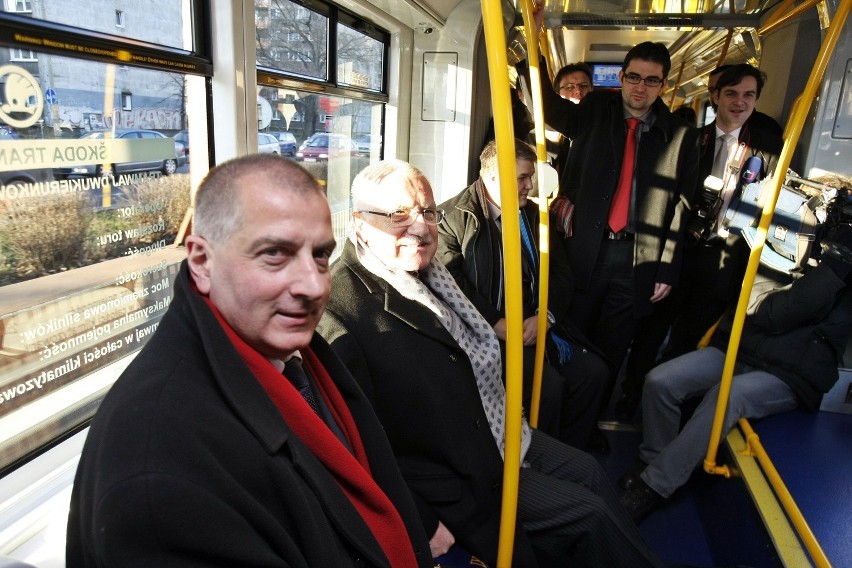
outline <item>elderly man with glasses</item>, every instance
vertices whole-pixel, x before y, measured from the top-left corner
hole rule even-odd
[[[578,106],[561,98],[548,86],[542,89],[546,122],[573,141],[554,211],[571,211],[571,225],[564,223],[565,241],[577,288],[569,315],[609,358],[611,389],[636,331],[677,283],[680,270],[684,230],[697,178],[698,152],[698,130],[673,117],[661,97],[671,65],[668,49],[661,43],[643,42],[628,50],[619,73],[621,92],[591,92]],[[540,27],[543,20],[543,9],[535,15]]]
[[[496,560],[500,518],[505,424],[505,390],[501,380],[502,364],[499,344],[494,330],[470,302],[443,264],[433,259],[438,245],[437,225],[444,213],[437,209],[430,184],[419,170],[402,161],[385,161],[366,167],[353,181],[354,231],[332,269],[332,296],[319,328],[372,401],[419,509],[434,557],[440,557],[456,542],[491,566]],[[524,422],[522,430],[522,459],[513,567],[538,566],[540,562],[588,566],[660,566],[622,507],[596,459],[531,428]]]

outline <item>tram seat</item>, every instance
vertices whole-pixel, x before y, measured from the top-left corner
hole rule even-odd
[[[852,566],[852,548],[848,546],[852,539],[852,518],[848,513],[852,506],[852,484],[848,475],[852,467],[852,452],[847,451],[852,444],[852,414],[834,412],[794,410],[750,422],[768,455],[807,522],[833,566]]]
[[[0,568],[36,568],[34,565],[12,558],[4,556],[0,556]]]

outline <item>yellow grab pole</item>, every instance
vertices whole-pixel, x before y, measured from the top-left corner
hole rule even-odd
[[[760,257],[779,193],[812,103],[816,97],[818,88],[831,55],[848,16],[852,0],[841,0],[829,27],[808,81],[788,123],[786,128],[784,145],[771,181],[772,189],[770,197],[764,205],[744,279],[734,319],[732,334],[728,345],[714,420],[703,467],[706,472],[729,476],[731,471],[725,466],[717,467],[716,459],[738,348],[751,290],[759,264]]]
[[[747,419],[739,419],[739,425],[746,440],[746,451],[755,457],[791,521],[817,568],[830,568],[831,565],[824,551],[809,526],[763,446]]]
[[[682,78],[682,74],[684,67],[684,63],[682,60],[678,73],[677,78],[671,91],[671,94],[668,105],[671,110],[673,110],[673,106],[676,98],[677,91],[680,86],[680,82]]]
[[[535,360],[530,417],[530,424],[534,427],[538,426],[540,407],[541,386],[548,320],[547,321],[549,273],[549,197],[551,188],[546,187],[548,178],[544,172],[550,168],[547,158],[541,87],[543,78],[539,64],[538,37],[533,15],[531,0],[522,0],[521,4],[525,26],[525,32],[527,40],[527,55],[530,71],[530,82],[529,89],[532,96],[534,126],[537,160],[537,176],[539,203],[539,245],[540,251],[538,300],[538,333],[536,343]]]
[[[517,494],[519,481],[522,416],[522,350],[521,259],[519,219],[517,215],[504,215],[503,222],[504,277],[506,293],[506,312],[507,328],[506,393],[504,473],[497,568],[509,568],[512,564],[513,547],[517,513]],[[488,58],[488,66],[491,84],[491,98],[498,153],[498,173],[500,182],[502,210],[518,211],[517,177],[511,107],[507,52],[500,0],[482,0],[481,5]]]
[[[764,36],[789,21],[797,17],[811,8],[822,2],[822,0],[808,0],[775,18],[775,13],[770,19],[770,21],[763,25],[758,31],[758,36]],[[838,5],[838,12],[840,11],[840,7]],[[780,10],[776,12],[776,14],[780,13]]]
[[[787,10],[794,4],[796,0],[784,0],[780,5],[776,7],[772,14],[767,18],[763,25],[768,26],[772,24],[786,14]]]

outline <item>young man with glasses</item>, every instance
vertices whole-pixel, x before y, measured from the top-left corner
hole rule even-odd
[[[554,209],[558,209],[560,198],[573,204],[573,214],[565,242],[577,285],[570,316],[609,359],[612,386],[633,338],[638,321],[652,314],[657,303],[665,299],[677,283],[680,268],[684,228],[697,178],[698,152],[698,131],[673,116],[660,97],[671,66],[669,52],[662,43],[643,42],[630,49],[619,73],[621,92],[591,92],[579,106],[562,99],[551,88],[543,87],[545,121],[553,128],[572,139],[572,146]],[[543,10],[538,10],[537,21],[543,21]]]

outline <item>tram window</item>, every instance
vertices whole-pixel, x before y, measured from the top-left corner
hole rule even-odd
[[[19,13],[32,13],[32,2],[28,0],[7,0],[8,7],[9,11]]]
[[[255,7],[256,31],[256,53],[257,65],[324,81],[328,79],[328,41],[329,19],[326,15],[287,0],[277,0],[273,2],[256,2]]]
[[[355,175],[366,166],[382,158],[382,127],[384,103],[262,85],[259,89],[259,97],[272,108],[269,124],[261,124],[262,131],[275,135],[281,143],[281,155],[290,155],[289,144],[280,133],[285,131],[295,136],[296,144],[292,157],[314,175],[325,188],[332,212],[335,237],[339,243],[338,249],[342,249],[351,213],[350,187]]]
[[[6,0],[5,4],[8,11],[21,15],[51,22],[55,22],[91,31],[107,33],[172,47],[192,50],[192,46],[188,44],[183,28],[186,21],[184,14],[188,13],[191,0],[159,0],[129,3],[124,2],[110,10],[106,5],[111,2],[76,2],[70,10],[67,2],[52,0],[42,1],[35,4],[37,9],[33,12],[33,3],[10,0]]]
[[[338,28],[338,47],[337,52],[338,80],[340,84],[378,91],[382,90],[383,82],[384,54],[384,43],[361,32],[339,23]]]
[[[39,52],[35,54],[39,64],[12,63],[4,67],[6,82],[29,96],[0,110],[0,372],[0,470],[92,417],[99,401],[131,356],[147,342],[170,303],[172,282],[184,253],[172,246],[190,203],[189,146],[171,136],[187,130],[187,87],[197,88],[205,78],[151,69],[92,61]],[[199,113],[193,124],[205,124],[204,110]],[[196,165],[206,168],[203,156]]]

